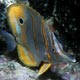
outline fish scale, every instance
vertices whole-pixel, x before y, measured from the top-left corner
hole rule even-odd
[[[35,33],[32,33],[36,35],[35,36],[36,40],[35,38],[35,44],[39,53],[39,57],[43,60],[44,57],[41,57],[45,55],[44,53],[46,52],[44,41],[42,31],[42,27],[43,27],[41,23],[42,18],[40,17],[35,17],[34,20],[34,29]]]
[[[31,49],[31,53],[32,51],[34,55],[36,54],[37,56],[37,53],[34,42],[33,36],[32,23],[32,17],[30,18],[31,17],[27,18],[28,20],[26,24],[27,24],[26,31],[27,36],[26,34],[27,38],[26,36],[27,44],[28,44],[30,51]],[[32,15],[30,14],[28,14],[27,17]],[[36,57],[37,59],[38,61],[38,57]],[[27,13],[29,13],[28,10]],[[30,21],[31,21],[31,22],[30,23]],[[28,35],[29,35],[29,36],[28,37]]]
[[[38,53],[38,58],[40,58],[40,60],[44,60],[47,61],[45,59],[49,60],[47,59],[47,55],[46,57],[44,53],[46,52],[46,47],[44,41],[42,30],[42,26],[43,28],[44,26],[42,23],[43,17],[41,16],[40,15],[37,11],[32,9],[33,8],[27,8],[27,9],[29,13],[30,15],[31,13],[32,20],[31,20],[33,24],[32,26],[33,28],[33,32],[32,30],[33,34],[33,39],[35,37],[34,41],[36,49],[37,49],[37,53],[36,56]]]

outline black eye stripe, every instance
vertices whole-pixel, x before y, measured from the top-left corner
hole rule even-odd
[[[21,24],[25,23],[23,22],[25,21],[21,18],[19,18],[20,25]]]

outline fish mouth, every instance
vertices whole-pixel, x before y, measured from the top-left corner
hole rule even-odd
[[[66,61],[72,62],[76,62],[76,59],[73,52],[68,50],[67,53],[63,48],[63,46],[56,37],[54,33],[53,32],[51,33],[53,37],[52,37],[54,42],[55,50],[58,54],[58,55],[64,59],[65,60],[66,58]]]

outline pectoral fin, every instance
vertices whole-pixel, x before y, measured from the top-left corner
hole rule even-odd
[[[44,63],[41,67],[37,75],[38,76],[42,75],[44,73],[51,67],[51,63]]]
[[[34,67],[39,65],[39,62],[38,64],[34,57],[32,53],[28,50],[22,46],[20,45],[17,46],[19,59],[21,60],[21,62],[28,66]]]

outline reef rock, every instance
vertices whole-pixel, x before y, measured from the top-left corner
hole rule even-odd
[[[37,72],[30,69],[31,68],[20,66],[22,65],[15,61],[10,61],[4,56],[0,56],[0,80],[35,80],[35,77],[33,76],[36,76]]]

